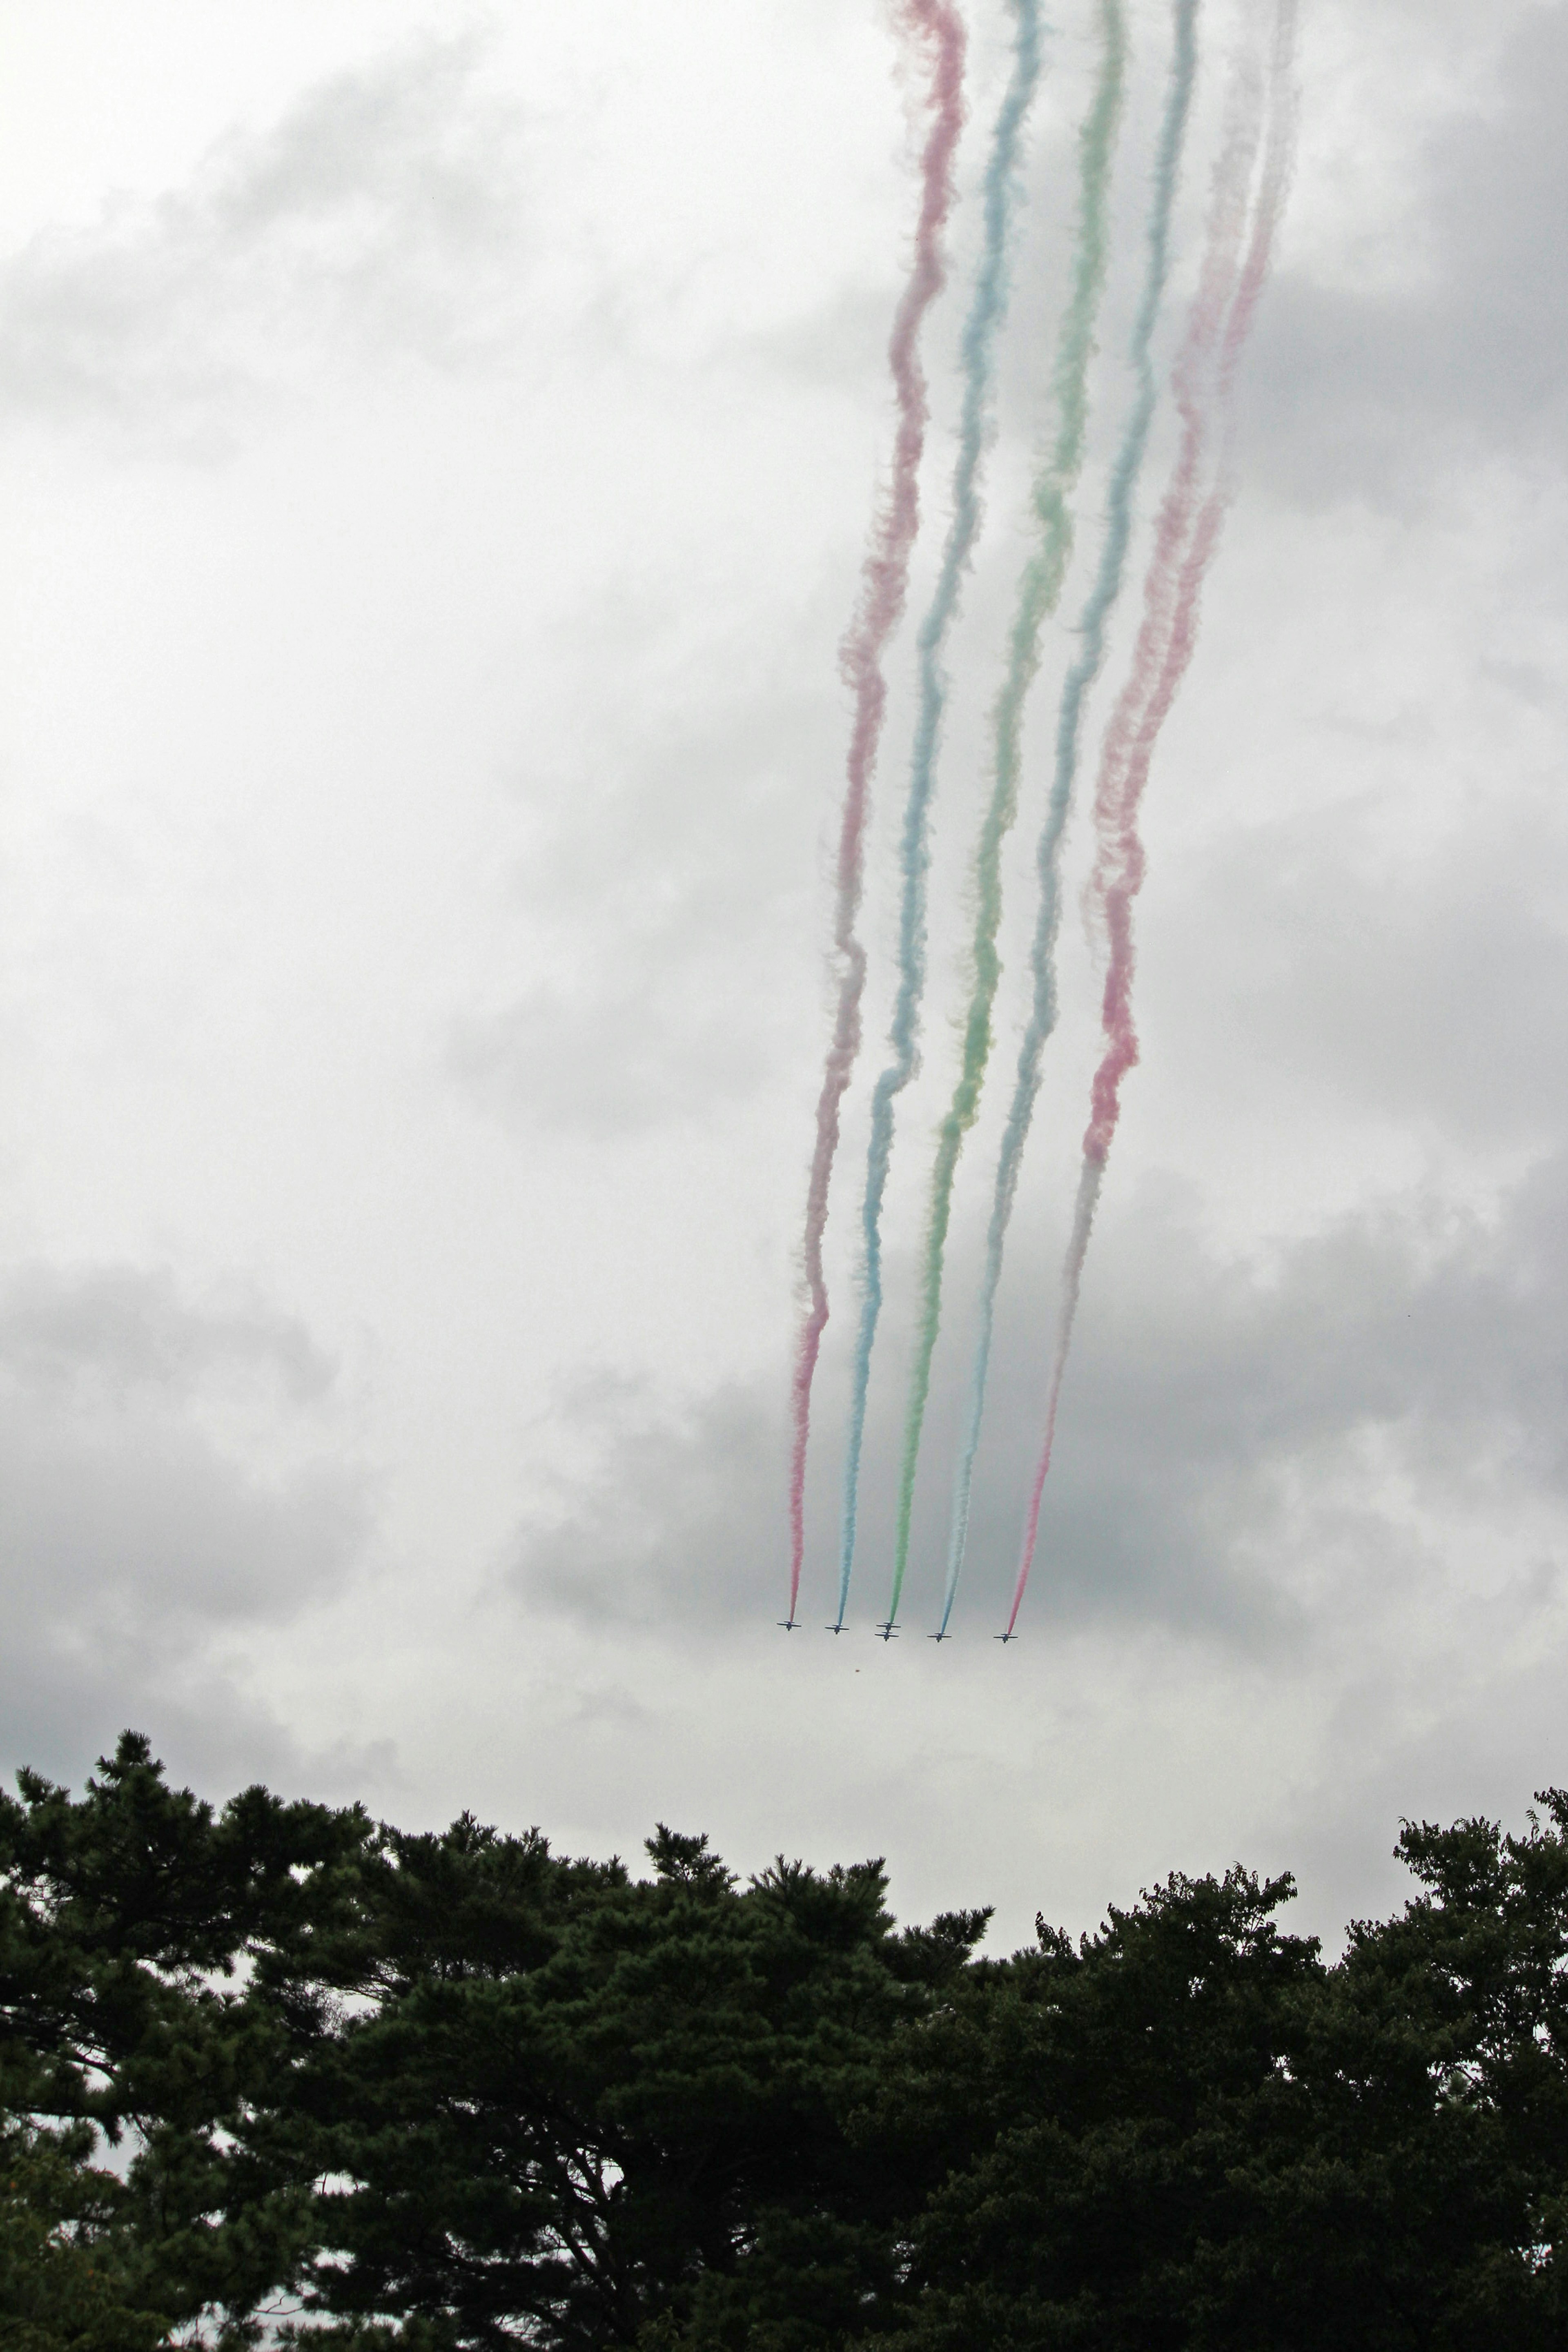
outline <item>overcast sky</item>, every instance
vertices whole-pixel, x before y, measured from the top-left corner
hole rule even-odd
[[[1011,1244],[969,1568],[939,1650],[918,1637],[933,1622],[981,1234],[1002,1104],[989,1101],[964,1160],[906,1608],[909,1638],[869,1635],[883,1607],[914,1249],[932,1123],[950,1087],[985,720],[1046,394],[1072,209],[1073,129],[1092,64],[1090,0],[1062,0],[1033,128],[986,527],[952,648],[952,710],[937,789],[928,1047],[889,1192],[889,1301],[872,1397],[853,1636],[829,1643],[838,1469],[868,1080],[879,1065],[892,922],[891,851],[910,751],[911,632],[895,645],[865,929],[875,953],[867,1057],[851,1097],[828,1250],[835,1307],[819,1385],[804,1613],[785,1641],[784,1412],[803,1199],[827,1012],[828,866],[848,727],[837,644],[849,616],[891,406],[884,355],[915,185],[895,40],[879,0],[0,0],[0,1759],[76,1780],[124,1724],[221,1796],[250,1777],[432,1824],[465,1806],[562,1845],[635,1853],[656,1818],[709,1832],[732,1864],[886,1854],[902,1916],[994,1901],[994,1943],[1021,1939],[1037,1909],[1077,1928],[1172,1866],[1297,1869],[1305,1925],[1387,1905],[1399,1816],[1492,1812],[1568,1777],[1568,8],[1558,0],[1303,0],[1300,161],[1278,265],[1246,363],[1236,499],[1201,640],[1151,782],[1131,1078],[1084,1288],[1024,1640],[996,1646],[1053,1338],[1058,1269],[1095,1047],[1095,966],[1076,919],[1083,828],[1070,843],[1063,1016]],[[1128,393],[1128,330],[1171,13],[1136,0],[1112,272],[1067,611],[1082,594]],[[1007,63],[1004,0],[975,0],[952,278],[926,342],[934,412],[913,609],[930,587],[956,421],[960,332],[982,153]],[[1052,639],[1031,709],[1024,812],[1007,870],[1000,1098],[1023,1016],[1032,840],[1069,637]],[[1208,0],[1166,365],[1191,286],[1227,60],[1263,0]],[[1171,420],[1163,416],[1092,743],[1124,672]]]

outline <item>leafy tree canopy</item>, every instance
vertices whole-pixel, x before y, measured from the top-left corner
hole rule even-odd
[[[980,1956],[988,1912],[956,1912],[900,1930],[877,1861],[818,1871],[784,1857],[742,1885],[700,1836],[657,1825],[644,1871],[557,1855],[539,1831],[510,1836],[463,1814],[446,1832],[418,1835],[253,1788],[217,1810],[169,1785],[145,1738],[128,1733],[77,1797],[26,1771],[0,1804],[0,2352],[127,2352],[292,2338],[321,2352],[519,2347],[828,2352],[893,2342],[917,2352],[1428,2352],[1568,2347],[1568,1794],[1547,1790],[1521,1837],[1483,1820],[1405,1825],[1399,1843],[1415,1891],[1394,1919],[1354,1923],[1337,1962],[1281,1925],[1290,1878],[1173,1876],[1078,1942],[1039,1916],[1036,1946],[1004,1959]]]

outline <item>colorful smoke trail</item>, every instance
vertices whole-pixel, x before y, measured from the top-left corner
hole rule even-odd
[[[979,1307],[979,1331],[954,1486],[943,1628],[962,1570],[966,1543],[974,1462],[980,1437],[1006,1233],[1040,1078],[1041,1055],[1057,1021],[1056,941],[1059,926],[1061,845],[1073,796],[1085,704],[1104,661],[1109,617],[1119,595],[1131,530],[1134,495],[1158,399],[1152,348],[1169,270],[1172,216],[1196,73],[1198,0],[1173,0],[1174,47],[1154,164],[1153,189],[1145,233],[1146,268],[1130,352],[1137,390],[1110,475],[1106,533],[1097,575],[1079,620],[1079,650],[1067,675],[1059,705],[1053,779],[1037,855],[1040,896],[1031,951],[1032,1006],[996,1167]]]
[[[1062,1275],[1060,1311],[1041,1449],[1033,1478],[1006,1633],[1013,1634],[1036,1550],[1043,1491],[1050,1465],[1060,1393],[1103,1172],[1120,1116],[1121,1082],[1140,1055],[1131,998],[1136,964],[1131,909],[1146,868],[1138,821],[1153,751],[1196,643],[1203,583],[1218,545],[1229,494],[1228,467],[1223,454],[1211,488],[1200,500],[1198,486],[1205,444],[1216,415],[1228,440],[1236,368],[1265,282],[1294,152],[1295,100],[1292,80],[1296,0],[1279,0],[1268,90],[1268,129],[1247,251],[1238,272],[1234,269],[1237,204],[1222,155],[1211,219],[1211,251],[1233,256],[1227,298],[1216,308],[1216,270],[1205,272],[1177,387],[1184,428],[1176,465],[1162,509],[1145,588],[1144,614],[1130,674],[1107,734],[1096,791],[1097,856],[1089,890],[1109,950],[1101,1014],[1105,1048],[1094,1076],[1077,1205]],[[1217,361],[1205,383],[1201,362],[1218,344]]]
[[[971,304],[962,337],[963,401],[952,492],[952,512],[935,588],[917,635],[919,702],[900,845],[901,889],[898,944],[899,981],[889,1037],[892,1057],[874,1088],[862,1221],[861,1312],[855,1352],[844,1484],[837,1628],[843,1625],[856,1544],[858,1486],[871,1359],[882,1302],[880,1220],[894,1131],[894,1104],[918,1068],[921,1009],[925,980],[926,879],[930,863],[929,818],[948,688],[942,658],[982,521],[981,471],[991,436],[996,337],[1006,310],[1010,234],[1017,199],[1017,163],[1022,132],[1041,74],[1037,0],[1011,0],[1016,22],[1012,69],[994,124],[984,183],[984,240]]]
[[[957,1167],[965,1137],[976,1120],[993,1040],[993,1013],[1002,970],[997,947],[1003,904],[1001,856],[1018,806],[1024,708],[1040,662],[1044,625],[1056,611],[1075,537],[1070,499],[1081,469],[1087,436],[1089,374],[1110,253],[1109,189],[1124,92],[1128,45],[1123,0],[1100,0],[1098,26],[1100,63],[1079,142],[1079,186],[1073,259],[1051,387],[1057,434],[1031,488],[1030,507],[1038,539],[1020,580],[1002,684],[992,710],[991,787],[973,861],[975,915],[971,948],[972,990],[964,1019],[960,1072],[940,1131],[930,1186],[919,1315],[906,1410],[895,1543],[894,1590],[901,1590],[910,1544],[915,1480],[941,1312],[945,1247]],[[939,1632],[945,1636],[952,1599],[951,1576]]]
[[[929,68],[927,103],[932,118],[921,157],[921,199],[911,271],[896,314],[889,356],[899,413],[891,484],[873,525],[858,607],[840,656],[854,709],[836,870],[832,950],[840,970],[834,1024],[818,1101],[805,1222],[803,1265],[807,1302],[799,1334],[791,1392],[792,1437],[788,1509],[791,1546],[789,1623],[795,1620],[804,1549],[804,1492],[813,1381],[829,1309],[822,1255],[831,1176],[839,1134],[840,1108],[859,1050],[867,957],[856,929],[862,894],[868,803],[888,698],[881,656],[904,608],[910,553],[919,526],[918,478],[928,417],[926,386],[917,350],[923,319],[945,281],[942,240],[952,201],[952,163],[963,121],[963,26],[951,0],[902,0],[896,19],[910,50]]]

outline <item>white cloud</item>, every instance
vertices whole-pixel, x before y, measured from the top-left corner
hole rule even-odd
[[[528,240],[519,120],[476,84],[484,45],[471,35],[425,38],[358,71],[342,72],[302,94],[267,132],[232,132],[217,141],[190,183],[154,200],[111,203],[98,226],[41,232],[0,267],[0,413],[61,422],[83,417],[110,419],[144,443],[206,453],[225,446],[234,419],[257,394],[288,386],[305,354],[386,366],[410,355],[445,367],[493,350],[498,314],[510,320]]]
[[[0,270],[0,1570],[11,1755],[74,1769],[137,1717],[220,1788],[233,1770],[340,1788],[426,1819],[466,1803],[631,1850],[655,1812],[712,1828],[742,1864],[887,1849],[908,1909],[994,1898],[1084,1918],[1143,1874],[1241,1853],[1372,1886],[1399,1808],[1516,1804],[1567,1770],[1552,1677],[1563,1653],[1561,5],[1479,12],[1442,0],[1304,12],[1306,147],[1284,247],[1247,362],[1247,471],[1152,787],[1139,909],[1143,1042],[1090,1265],[1044,1543],[1018,1650],[991,1643],[1037,1432],[1065,1204],[1097,1018],[1097,974],[1064,937],[1064,1013],[1020,1195],[961,1642],[922,1631],[939,1567],[979,1217],[1021,1000],[1052,706],[1070,641],[1054,637],[1031,714],[1009,874],[997,1081],[964,1160],[909,1599],[910,1639],[887,1654],[772,1622],[782,1613],[782,1421],[808,1133],[826,1031],[821,949],[848,716],[834,649],[852,605],[890,394],[883,355],[912,194],[886,26],[875,10],[552,0],[452,38],[450,17],[58,1],[30,15],[17,109],[55,92],[81,177],[74,42],[111,79],[180,74],[179,130],[56,218],[43,194]],[[1088,13],[1064,18],[1033,153],[988,526],[954,641],[939,793],[924,1076],[904,1099],[856,1615],[880,1612],[912,1252],[942,1101],[986,716],[1059,303]],[[810,1623],[830,1583],[866,1079],[879,1066],[911,702],[907,635],[893,646],[863,934],[873,955],[867,1041],[829,1228],[834,1318],[812,1462]],[[1135,78],[1096,388],[1097,464],[1121,417],[1122,361],[1169,12],[1133,9]],[[933,399],[911,614],[928,584],[946,497],[972,203],[925,348]],[[982,10],[967,201],[1007,29]],[[1090,469],[1066,611],[1093,559],[1104,476]],[[1240,5],[1205,10],[1216,69]]]

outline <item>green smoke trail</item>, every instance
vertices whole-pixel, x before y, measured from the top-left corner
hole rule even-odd
[[[965,1136],[975,1122],[993,1040],[993,1013],[1002,969],[996,946],[1002,912],[1001,854],[1018,808],[1023,710],[1040,662],[1043,628],[1057,608],[1075,539],[1071,498],[1083,463],[1089,407],[1088,381],[1110,250],[1109,189],[1125,88],[1127,41],[1124,0],[1099,0],[1100,68],[1087,115],[1079,129],[1077,230],[1070,283],[1050,385],[1057,433],[1030,491],[1037,542],[1021,577],[1005,675],[992,713],[991,790],[973,860],[976,908],[972,950],[973,985],[964,1026],[961,1071],[941,1128],[930,1189],[921,1307],[906,1414],[896,1535],[894,1613],[907,1563],[916,1471],[941,1314],[945,1245],[957,1165]],[[952,1597],[950,1592],[941,1625],[945,1634]]]
[[[844,1478],[837,1633],[843,1629],[857,1537],[858,1488],[872,1356],[882,1304],[880,1221],[894,1137],[896,1101],[916,1073],[926,968],[926,879],[930,862],[929,824],[948,688],[942,656],[983,519],[983,466],[993,435],[996,343],[1006,311],[1018,159],[1042,65],[1038,0],[1010,0],[1016,23],[1013,66],[996,118],[984,179],[984,241],[961,345],[963,389],[950,525],[932,598],[917,633],[919,701],[901,838],[898,986],[889,1036],[892,1058],[874,1087],[862,1220],[861,1311],[855,1349]]]
[[[1073,796],[1086,701],[1104,661],[1109,617],[1119,595],[1131,532],[1133,499],[1157,401],[1152,346],[1169,269],[1172,215],[1196,74],[1198,0],[1173,0],[1174,49],[1157,149],[1147,227],[1144,282],[1131,338],[1131,361],[1138,388],[1110,477],[1107,529],[1096,578],[1080,615],[1079,651],[1064,682],[1058,717],[1056,753],[1047,815],[1036,851],[1040,890],[1030,957],[1033,1002],[997,1162],[981,1290],[979,1328],[953,1496],[942,1625],[945,1630],[964,1555],[973,1469],[984,1413],[994,1318],[1007,1229],[1039,1082],[1044,1046],[1058,1018],[1055,944],[1059,917],[1061,846]]]

